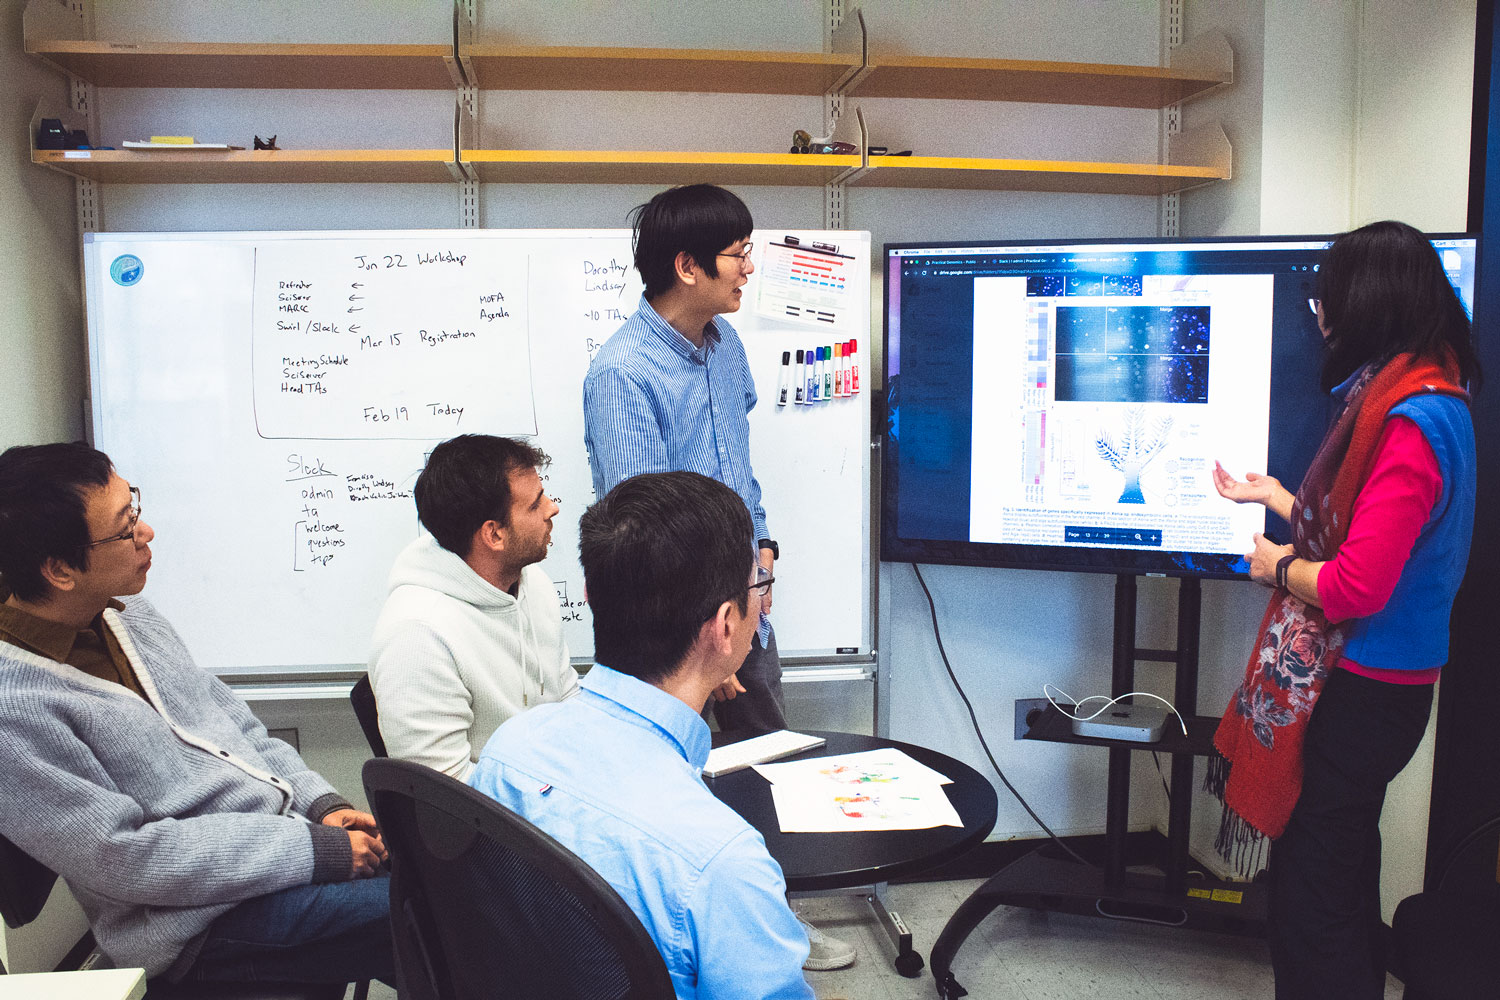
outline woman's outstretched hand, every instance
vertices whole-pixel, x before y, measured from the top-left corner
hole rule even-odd
[[[1237,480],[1216,460],[1212,475],[1214,486],[1220,495],[1236,503],[1260,503],[1284,519],[1289,519],[1293,499],[1292,494],[1283,487],[1277,478],[1252,472],[1247,473],[1244,481]]]

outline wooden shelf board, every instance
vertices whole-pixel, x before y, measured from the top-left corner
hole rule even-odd
[[[453,49],[446,45],[155,43],[35,40],[28,43],[27,51],[99,87],[327,89],[452,89],[454,84],[444,57],[451,58]]]
[[[1103,162],[941,157],[871,157],[869,170],[847,182],[852,187],[897,187],[1157,195],[1179,191],[1229,177],[1227,173],[1214,167]]]
[[[677,184],[703,182],[733,185],[771,185],[802,186],[824,184],[845,169],[860,165],[858,156],[687,152],[627,151],[472,150],[461,155],[483,182],[539,183]]]
[[[475,45],[459,47],[460,60],[474,69],[480,88],[495,90],[586,90],[784,94],[821,95],[861,63],[857,56],[834,53],[689,49],[545,47]]]
[[[343,183],[372,182],[404,183],[417,182],[452,182],[455,178],[448,166],[452,161],[452,152],[446,149],[418,150],[194,151],[92,151],[88,159],[66,158],[63,151],[33,150],[33,162],[94,181],[117,183],[275,183],[298,182]]]
[[[1161,108],[1183,101],[1229,82],[1232,73],[1174,70],[1160,67],[1012,60],[901,57],[883,58],[872,56],[869,71],[851,90],[851,96],[955,99],[1084,105],[1108,107]]]

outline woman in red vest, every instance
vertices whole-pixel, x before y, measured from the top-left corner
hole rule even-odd
[[[1467,397],[1480,375],[1467,314],[1428,238],[1401,222],[1378,222],[1338,237],[1320,265],[1315,312],[1326,343],[1322,381],[1341,406],[1295,496],[1273,478],[1251,474],[1242,482],[1216,467],[1215,486],[1230,501],[1260,503],[1291,524],[1293,544],[1282,546],[1255,534],[1249,576],[1274,589],[1244,679],[1231,700],[1214,741],[1226,760],[1212,764],[1210,778],[1227,805],[1220,849],[1244,864],[1254,860],[1265,836],[1274,841],[1270,859],[1270,937],[1278,1000],[1382,997],[1386,963],[1377,936],[1381,929],[1379,820],[1387,784],[1408,762],[1426,731],[1435,681],[1448,656],[1448,621],[1467,560],[1474,513],[1475,449]]]

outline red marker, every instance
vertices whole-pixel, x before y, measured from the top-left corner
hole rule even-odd
[[[845,351],[850,368],[849,377],[847,381],[850,394],[858,394],[860,386],[859,368],[857,358],[857,340],[851,339],[848,343]]]

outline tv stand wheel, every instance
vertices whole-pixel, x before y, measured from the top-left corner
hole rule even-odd
[[[906,951],[897,955],[894,965],[897,972],[905,978],[915,978],[919,976],[925,965],[924,960],[920,954],[915,951]]]

